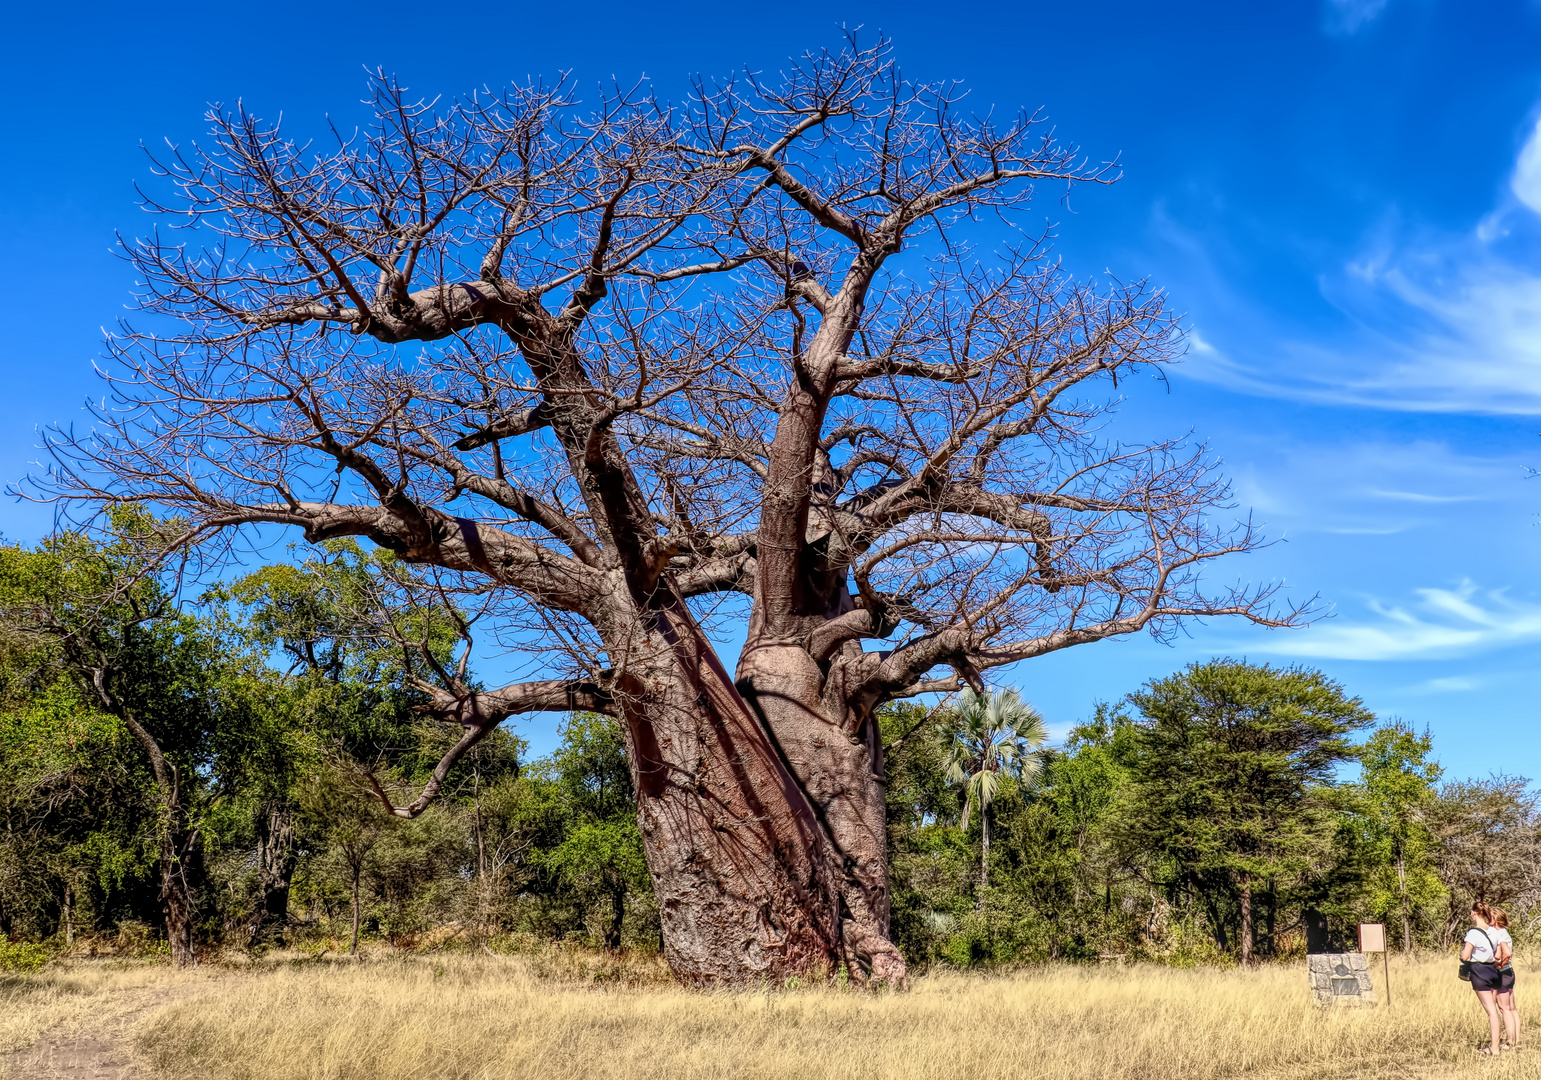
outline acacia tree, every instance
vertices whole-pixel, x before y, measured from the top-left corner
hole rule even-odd
[[[1128,849],[1158,854],[1167,864],[1172,890],[1198,891],[1204,898],[1218,945],[1226,948],[1223,906],[1234,897],[1239,913],[1239,957],[1244,966],[1252,964],[1254,944],[1254,892],[1265,891],[1271,913],[1279,879],[1303,879],[1327,860],[1338,826],[1323,790],[1338,765],[1359,755],[1347,737],[1373,721],[1372,713],[1319,671],[1296,667],[1279,669],[1221,657],[1151,683],[1128,699],[1141,713],[1129,762],[1129,783],[1119,825]]]
[[[1213,520],[1230,496],[1201,447],[1105,444],[1097,435],[1112,386],[1175,358],[1182,338],[1160,295],[1143,284],[1077,282],[1062,272],[1041,240],[1012,226],[1039,184],[1110,183],[1114,171],[1056,143],[1036,115],[979,118],[959,110],[960,89],[903,80],[885,43],[805,56],[778,79],[699,80],[683,103],[670,106],[642,88],[608,90],[584,108],[567,84],[528,83],[443,104],[416,101],[384,75],[373,81],[371,124],[299,142],[240,107],[210,111],[211,140],[158,158],[161,185],[145,204],[167,229],[125,246],[140,274],[146,323],[112,337],[111,391],[89,439],[58,433],[45,496],[86,501],[144,499],[188,519],[190,545],[249,526],[293,526],[311,542],[360,536],[498,601],[502,632],[540,678],[479,692],[448,675],[434,683],[440,715],[465,733],[405,816],[421,811],[455,760],[506,716],[540,710],[591,709],[621,718],[668,960],[680,978],[703,983],[789,976],[846,962],[857,978],[904,979],[904,960],[888,940],[882,754],[873,712],[892,698],[983,684],[984,670],[1118,634],[1173,631],[1184,617],[1233,613],[1271,624],[1264,590],[1201,588],[1202,564],[1256,544],[1249,526]],[[712,618],[747,618],[747,642],[731,675],[708,637]],[[972,254],[976,236],[1000,246],[998,257]]]
[[[1435,843],[1433,855],[1440,881],[1446,889],[1446,910],[1441,943],[1445,948],[1457,940],[1472,904],[1478,901],[1507,906],[1528,894],[1534,895],[1541,884],[1537,870],[1541,863],[1541,817],[1537,813],[1538,798],[1524,778],[1496,774],[1486,780],[1445,783],[1424,812]]]

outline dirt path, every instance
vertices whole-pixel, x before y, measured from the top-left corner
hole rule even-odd
[[[150,1080],[151,1074],[131,1051],[134,1029],[156,1009],[206,990],[204,986],[186,984],[143,988],[112,995],[88,1019],[64,1025],[46,1033],[30,1046],[0,1057],[0,1076],[7,1080]]]

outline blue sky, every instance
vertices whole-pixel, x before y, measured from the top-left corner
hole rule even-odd
[[[1207,439],[1234,476],[1237,498],[1277,543],[1218,572],[1250,580],[1282,580],[1297,600],[1319,593],[1331,616],[1302,631],[1266,632],[1223,621],[1196,627],[1172,647],[1138,639],[1104,643],[1023,664],[1008,675],[1059,730],[1151,677],[1218,653],[1321,666],[1379,713],[1429,725],[1451,776],[1503,771],[1541,778],[1535,651],[1541,641],[1540,482],[1524,479],[1541,451],[1541,4],[1434,0],[1303,0],[1297,3],[910,4],[486,6],[385,3],[360,4],[12,6],[1,45],[0,292],[10,319],[0,342],[0,480],[17,481],[35,458],[37,424],[74,421],[94,386],[101,328],[124,311],[132,275],[111,253],[113,233],[140,227],[132,183],[148,173],[138,144],[195,139],[206,102],[236,100],[307,124],[357,108],[365,67],[382,66],[427,96],[572,68],[580,85],[647,74],[664,96],[679,96],[689,73],[774,68],[789,54],[838,43],[840,23],[890,34],[911,77],[965,79],[978,107],[1044,107],[1065,139],[1124,165],[1123,182],[1040,208],[1059,224],[1059,251],[1072,271],[1149,277],[1168,291],[1192,330],[1190,354],[1165,387],[1136,388],[1117,429],[1125,437],[1193,432]],[[4,503],[0,523],[6,539],[32,541],[49,526],[47,510]],[[521,725],[538,749],[550,724]]]

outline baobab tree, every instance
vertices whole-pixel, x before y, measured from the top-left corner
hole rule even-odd
[[[1111,183],[1115,171],[1057,143],[1037,115],[969,116],[956,86],[906,82],[885,43],[839,50],[808,55],[780,76],[698,80],[684,102],[670,106],[643,87],[605,91],[584,107],[567,84],[528,83],[443,104],[418,101],[385,75],[373,80],[370,125],[299,143],[240,107],[211,110],[209,142],[163,153],[146,205],[159,229],[124,247],[141,277],[144,321],[112,335],[109,386],[89,437],[57,432],[41,496],[85,503],[139,500],[186,521],[186,546],[220,552],[243,528],[292,526],[310,542],[363,537],[477,599],[532,679],[475,691],[453,670],[425,678],[441,717],[464,733],[404,815],[421,812],[460,756],[507,716],[546,710],[592,709],[621,719],[669,964],[682,979],[705,984],[803,975],[845,964],[857,979],[904,981],[905,963],[888,939],[883,750],[873,715],[887,700],[983,685],[987,670],[1075,645],[1226,613],[1277,626],[1267,588],[1211,587],[1199,573],[1207,561],[1256,546],[1251,526],[1228,517],[1229,490],[1201,446],[1106,443],[1099,433],[1119,381],[1160,372],[1183,348],[1179,324],[1147,285],[1074,280],[1059,268],[1042,240],[1013,226],[1039,186]],[[747,636],[733,674],[713,647],[712,620],[736,620]]]

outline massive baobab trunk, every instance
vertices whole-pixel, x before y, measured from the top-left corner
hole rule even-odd
[[[658,609],[655,619],[658,668],[637,673],[664,691],[649,695],[620,686],[622,715],[639,808],[639,823],[660,911],[665,952],[673,972],[700,984],[756,978],[778,979],[833,967],[839,956],[836,870],[817,814],[681,602]]]
[[[416,569],[391,578],[399,603],[456,605],[466,648],[453,671],[394,622],[382,629],[422,655],[420,688],[462,736],[404,816],[422,811],[467,749],[506,716],[543,710],[598,709],[622,720],[669,962],[681,977],[704,984],[781,978],[847,966],[855,977],[903,981],[905,963],[888,939],[883,750],[875,716],[885,701],[982,684],[984,670],[1142,628],[1168,634],[1185,617],[1232,612],[1265,621],[1261,592],[1205,594],[1197,571],[1207,560],[1254,545],[1249,528],[1214,529],[1206,515],[1229,498],[1200,447],[1102,445],[1093,428],[1116,381],[1174,358],[1181,335],[1146,286],[1070,280],[1029,237],[989,264],[935,238],[963,218],[1025,207],[1035,181],[1067,185],[1113,178],[1042,135],[1033,115],[1002,125],[958,116],[953,88],[903,82],[884,45],[851,44],[843,53],[805,56],[776,87],[757,79],[699,84],[685,107],[669,108],[639,92],[612,94],[580,114],[564,86],[524,85],[435,109],[383,77],[374,84],[374,128],[325,150],[304,150],[243,111],[211,113],[212,143],[162,163],[172,182],[161,211],[216,237],[204,255],[151,238],[132,246],[149,310],[180,321],[181,331],[110,339],[127,373],[89,441],[58,437],[49,494],[63,499],[141,498],[189,521],[186,544],[259,522],[296,527],[311,542],[365,536]],[[495,690],[472,690],[464,666],[476,622],[491,622],[545,677]],[[731,675],[711,642],[720,619],[747,625],[747,642]]]

